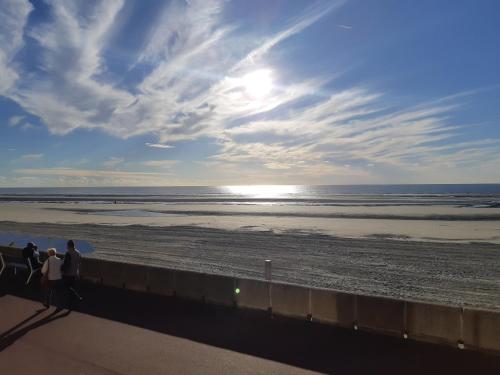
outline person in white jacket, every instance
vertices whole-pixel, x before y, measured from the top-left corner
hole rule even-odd
[[[47,308],[49,307],[54,291],[58,291],[61,287],[60,285],[62,281],[62,275],[61,268],[63,264],[63,260],[57,257],[57,250],[54,248],[50,248],[47,250],[48,258],[43,264],[41,272],[42,272],[43,278],[46,278],[46,292],[44,301],[43,305]]]

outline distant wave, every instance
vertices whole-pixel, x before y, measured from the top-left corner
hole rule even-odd
[[[403,196],[399,195],[391,196],[386,195],[370,196],[348,196],[324,198],[320,197],[301,198],[272,198],[224,197],[191,196],[187,197],[171,196],[134,196],[128,197],[118,196],[20,196],[0,196],[0,202],[23,203],[74,203],[103,204],[135,204],[160,203],[174,205],[180,204],[187,205],[207,204],[222,205],[289,205],[346,207],[347,206],[372,207],[403,206],[423,206],[440,205],[481,208],[500,208],[500,197],[470,196],[459,197],[455,196]]]

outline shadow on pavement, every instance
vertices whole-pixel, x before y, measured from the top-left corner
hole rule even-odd
[[[41,309],[37,310],[31,315],[27,318],[20,322],[16,325],[8,330],[0,334],[0,339],[5,337],[6,336],[10,335],[9,334],[22,326],[42,313],[42,312],[46,311],[45,307],[44,309]]]
[[[360,373],[403,374],[500,374],[500,356],[405,340],[399,338],[377,335],[293,319],[279,318],[270,318],[268,314],[229,307],[216,306],[170,297],[159,296],[90,284],[83,282],[80,288],[84,301],[73,310],[83,313],[123,323],[262,358],[324,373],[347,374]],[[36,286],[24,287],[21,281],[3,276],[0,282],[0,292],[37,300],[38,291]],[[53,314],[44,324],[64,316],[64,314]],[[40,325],[35,323],[25,329],[33,329]],[[27,333],[21,330],[19,335]]]
[[[30,331],[42,326],[50,323],[58,319],[63,318],[67,316],[71,313],[69,310],[64,311],[64,310],[57,308],[47,316],[42,319],[31,324],[23,328],[20,328],[21,326],[41,313],[42,311],[39,310],[34,314],[28,318],[18,324],[14,327],[3,333],[0,337],[0,353],[7,348]]]

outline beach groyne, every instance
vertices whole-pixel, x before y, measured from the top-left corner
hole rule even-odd
[[[273,314],[294,318],[311,320],[357,330],[362,330],[414,340],[455,346],[461,348],[500,353],[500,311],[485,310],[458,306],[444,305],[355,294],[270,281],[218,275],[105,260],[86,257],[82,261],[81,275],[84,280],[102,285],[168,296],[172,296],[240,308],[267,311]],[[21,257],[21,249],[0,247],[0,251],[7,257]]]

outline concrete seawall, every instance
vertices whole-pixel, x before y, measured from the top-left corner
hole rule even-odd
[[[492,311],[451,306],[370,296],[349,294],[332,290],[317,289],[296,285],[193,272],[102,260],[86,257],[82,259],[81,278],[90,282],[118,288],[122,288],[168,296],[174,296],[212,303],[266,311],[279,315],[300,319],[307,319],[354,329],[358,329],[420,341],[430,342],[477,350],[500,353],[500,311]],[[7,257],[20,257],[20,249],[0,247],[0,252]]]

